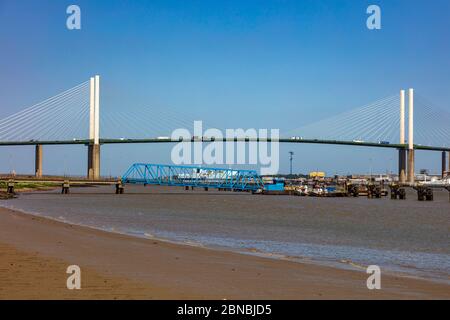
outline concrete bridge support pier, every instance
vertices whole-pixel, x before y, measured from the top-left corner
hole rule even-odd
[[[408,183],[413,184],[415,181],[415,154],[414,156],[415,151],[414,149],[410,149],[409,151],[408,149],[408,158],[407,175]]]
[[[43,173],[42,164],[43,166],[43,146],[41,145],[36,145],[35,148],[35,177],[40,178],[42,177]]]
[[[403,149],[400,149],[399,152],[399,172],[398,170],[399,178],[399,183],[403,184],[404,183],[406,182],[406,169],[407,159],[406,154],[407,156],[407,150]]]
[[[447,174],[450,178],[450,150],[448,153],[448,161],[447,170]]]
[[[443,179],[446,175],[447,169],[447,160],[446,158],[447,154],[444,150],[442,153],[442,177]]]
[[[98,180],[100,177],[100,144],[90,144],[88,147],[88,172],[87,174],[89,179],[94,180]]]

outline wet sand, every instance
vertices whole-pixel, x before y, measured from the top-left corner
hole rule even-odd
[[[363,271],[344,270],[325,266],[252,256],[236,253],[169,243],[156,240],[138,238],[67,224],[6,209],[0,208],[0,299],[211,299],[439,299],[450,299],[450,285],[400,276],[382,275],[382,290],[368,290],[366,284],[367,274]],[[75,264],[81,267],[81,290],[66,290],[66,267]]]
[[[379,265],[384,272],[400,272],[414,276],[450,283],[450,249],[448,236],[450,228],[448,192],[436,192],[434,202],[419,202],[411,189],[406,201],[394,201],[387,198],[380,199],[354,198],[325,198],[252,195],[248,193],[208,191],[198,190],[184,192],[183,188],[127,185],[125,195],[115,196],[113,187],[72,188],[69,195],[63,196],[58,192],[33,192],[21,194],[17,199],[0,201],[0,206],[60,221],[139,237],[165,239],[179,243],[199,244],[211,248],[227,249],[240,252],[258,252],[302,260],[308,259],[328,265],[346,268],[350,263],[362,266]]]

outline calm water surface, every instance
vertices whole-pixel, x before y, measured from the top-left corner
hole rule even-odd
[[[127,186],[125,195],[115,195],[112,187],[72,188],[70,195],[62,195],[57,192],[43,192],[23,194],[17,199],[0,202],[3,206],[72,223],[143,237],[155,237],[179,242],[226,248],[248,253],[312,261],[354,268],[375,264],[388,271],[406,273],[450,283],[450,205],[447,191],[436,192],[434,202],[418,202],[414,193],[409,193],[407,201],[396,201],[388,199],[344,198],[319,198],[251,195],[246,193],[190,191],[185,191],[180,188]]]

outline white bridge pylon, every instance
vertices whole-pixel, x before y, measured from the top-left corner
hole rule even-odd
[[[408,106],[408,146],[407,155],[405,149],[399,150],[399,182],[405,184],[406,180],[410,183],[414,183],[414,115],[414,89],[410,88],[408,92],[408,99],[409,97]],[[405,90],[400,90],[400,131],[399,138],[400,136],[399,144],[405,144],[405,100]],[[407,156],[408,161],[405,160]]]
[[[99,179],[100,175],[100,107],[100,75],[95,76],[90,78],[90,94],[89,101],[90,105],[89,120],[89,137],[90,143],[88,149],[88,165],[87,174],[89,179]]]
[[[90,78],[90,107],[89,122],[90,120],[89,127],[89,139],[95,143],[93,144],[99,144],[99,139],[100,141],[99,135],[100,129],[99,131],[100,120],[99,122],[100,116],[100,75],[95,76]]]

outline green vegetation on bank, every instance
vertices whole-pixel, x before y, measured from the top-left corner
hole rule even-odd
[[[14,187],[16,190],[27,189],[31,189],[36,190],[53,188],[59,186],[59,184],[57,184],[49,182],[24,182],[16,181]],[[0,181],[0,189],[6,189],[7,187],[8,182],[6,181]]]

